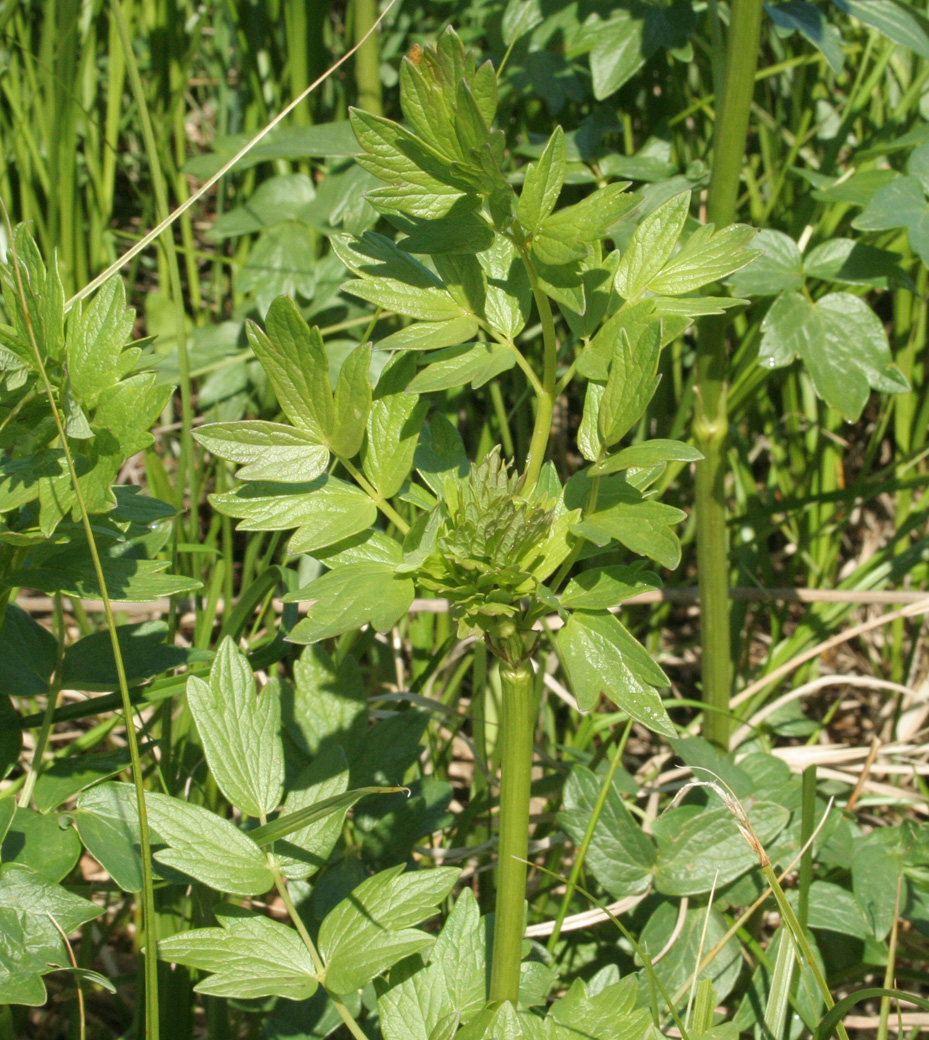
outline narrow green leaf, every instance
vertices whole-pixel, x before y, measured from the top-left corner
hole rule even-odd
[[[755,229],[742,224],[733,224],[718,231],[711,225],[700,225],[686,241],[680,250],[649,283],[649,291],[656,294],[678,295],[692,292],[705,285],[719,280],[745,267],[761,254],[759,250],[747,248],[756,235]]]
[[[235,475],[241,480],[262,480],[295,483],[310,482],[326,470],[329,460],[329,450],[310,434],[299,428],[258,420],[206,424],[192,433],[196,440],[214,456],[242,465]]]
[[[517,206],[517,218],[528,236],[532,236],[547,217],[552,213],[559,197],[564,180],[566,167],[566,156],[563,129],[557,125],[539,159],[528,166]]]
[[[371,361],[371,347],[360,343],[343,362],[334,394],[334,419],[330,441],[330,445],[334,454],[341,458],[351,459],[359,452],[365,434],[366,424],[372,401],[372,388],[369,373]]]
[[[321,444],[327,443],[333,420],[333,404],[328,372],[328,362],[318,329],[311,329],[304,320],[291,297],[279,296],[272,304],[266,319],[266,334],[253,323],[247,323],[246,332],[249,343],[267,375],[281,408],[293,425],[308,432]]]
[[[669,461],[698,461],[704,457],[695,447],[679,441],[662,439],[654,439],[624,449],[596,464],[591,470],[592,475],[605,475],[631,468],[644,468],[662,464]]]
[[[478,388],[501,373],[514,367],[516,360],[513,350],[494,344],[483,342],[445,349],[430,355],[425,360],[425,364],[409,384],[410,392],[425,393],[454,388],[470,383],[473,388]]]
[[[365,474],[383,499],[388,499],[397,493],[410,473],[421,427],[427,411],[426,405],[420,402],[417,393],[407,391],[417,363],[412,354],[400,354],[385,369],[380,378],[368,418],[367,433],[362,451],[362,464]]]
[[[615,347],[604,392],[600,404],[598,421],[600,434],[604,444],[609,447],[618,442],[631,428],[645,410],[658,385],[657,369],[660,351],[660,326],[656,323],[648,323],[634,345],[623,327],[619,329],[619,340]]]
[[[623,254],[616,273],[615,283],[617,292],[626,299],[635,299],[643,294],[650,286],[670,259],[688,216],[692,194],[688,191],[673,196],[642,220],[638,225],[626,250]]]

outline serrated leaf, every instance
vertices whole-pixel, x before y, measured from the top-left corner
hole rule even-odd
[[[103,557],[102,562],[109,597],[115,601],[143,602],[193,591],[202,586],[197,580],[163,572],[167,570],[170,561],[144,560]],[[100,598],[101,592],[92,561],[89,557],[84,543],[80,542],[53,554],[40,565],[5,574],[4,580],[16,585],[34,589],[50,594],[57,592],[83,599]]]
[[[435,1040],[446,1035],[441,1031],[445,1022],[455,1026],[462,1021],[466,1022],[485,1004],[486,938],[476,901],[471,891],[466,888],[461,892],[430,952],[429,963],[392,986],[378,998],[378,1011],[385,1040]]]
[[[187,679],[187,701],[197,727],[210,770],[222,792],[233,806],[252,817],[262,817],[279,805],[283,794],[284,764],[279,700],[269,694],[258,695],[252,668],[228,635],[219,644],[207,683],[195,676]]]
[[[477,260],[484,275],[483,296],[483,315],[490,326],[498,332],[512,340],[521,332],[530,316],[532,304],[532,292],[527,271],[512,242],[504,236],[498,234],[489,248],[478,255]]]
[[[365,474],[382,498],[388,499],[397,494],[410,472],[420,431],[427,409],[425,404],[420,402],[417,393],[407,391],[417,364],[414,355],[400,354],[385,369],[380,378],[368,419],[366,436],[362,451],[362,466]]]
[[[342,288],[346,292],[372,303],[381,308],[424,321],[433,321],[459,318],[465,314],[460,305],[444,289],[414,287],[398,281],[384,278],[373,278],[345,283]]]
[[[433,936],[411,927],[432,915],[456,882],[459,870],[451,868],[406,872],[400,864],[366,879],[324,919],[319,932],[319,949],[326,966],[326,988],[340,995],[352,993],[405,957],[432,946]]]
[[[329,449],[317,441],[314,435],[292,426],[258,420],[243,421],[206,424],[192,433],[196,440],[214,456],[242,465],[235,475],[241,480],[260,480],[290,483],[310,482],[326,470],[329,460]]]
[[[657,277],[671,257],[689,212],[691,193],[687,191],[674,195],[640,221],[626,250],[622,255],[615,278],[616,291],[626,299],[636,299],[646,291]]]
[[[579,706],[584,711],[592,709],[602,693],[637,721],[661,735],[673,736],[677,733],[654,686],[668,686],[667,677],[613,614],[578,612],[572,614],[567,623],[558,633],[557,646]]]
[[[318,329],[309,327],[298,311],[292,298],[280,295],[272,304],[267,315],[265,333],[254,323],[245,324],[248,342],[266,373],[282,410],[293,425],[307,432],[320,444],[327,443],[333,420],[333,403],[328,371],[328,362]]]
[[[552,212],[557,202],[565,178],[566,156],[563,129],[557,125],[538,161],[529,165],[526,170],[525,177],[517,205],[516,215],[527,235],[532,236],[541,224]]]
[[[353,485],[325,473],[307,484],[280,484],[258,481],[241,486],[234,491],[210,496],[210,501],[221,512],[241,520],[239,527],[243,530],[285,530],[297,528],[290,545],[291,553],[308,552],[336,543],[364,530],[374,522],[378,511],[368,496]]]
[[[369,373],[371,361],[371,347],[362,343],[351,352],[342,364],[334,395],[334,419],[330,441],[330,445],[334,454],[343,459],[352,459],[359,451],[365,434],[366,424],[372,401],[372,388]]]
[[[601,440],[608,447],[618,442],[642,415],[657,388],[659,378],[657,372],[660,349],[660,326],[656,323],[647,324],[633,346],[625,329],[619,328],[619,338],[615,347],[599,409],[598,423]]]
[[[66,347],[70,385],[78,399],[91,408],[95,405],[100,393],[117,382],[119,357],[131,336],[135,312],[127,307],[124,287],[121,277],[112,277],[102,286],[84,310],[78,305],[71,313],[68,325],[68,339]]]
[[[168,846],[154,852],[156,862],[188,875],[218,891],[241,895],[258,895],[268,891],[275,883],[264,854],[255,843],[229,821],[200,806],[154,792],[146,792],[146,807],[151,825]]]
[[[482,342],[463,346],[449,348],[428,356],[425,360],[425,364],[409,384],[409,391],[424,393],[454,388],[470,383],[473,388],[478,388],[501,373],[514,367],[516,360],[513,350],[494,344]]]
[[[165,960],[214,973],[193,987],[199,993],[243,999],[277,996],[299,1001],[309,997],[319,988],[315,967],[306,945],[291,927],[238,907],[226,906],[214,910],[222,927],[197,929],[159,940],[158,955]]]
[[[859,417],[873,388],[890,392],[906,392],[910,385],[892,360],[884,325],[862,299],[847,293],[829,294],[814,303],[797,293],[785,293],[775,301],[764,320],[759,354],[762,363],[772,368],[786,365],[799,356],[807,366],[818,394],[852,422]]]
[[[462,438],[457,429],[441,412],[432,414],[424,426],[417,446],[414,460],[417,471],[428,486],[437,496],[442,494],[446,478],[461,480],[467,479],[469,463]]]
[[[411,579],[395,577],[393,564],[361,562],[343,565],[284,598],[289,602],[315,600],[305,618],[295,626],[288,637],[291,642],[310,643],[357,628],[369,623],[379,631],[387,631],[408,611],[414,596],[414,583]]]
[[[692,292],[705,285],[717,281],[750,264],[761,253],[748,247],[756,235],[755,229],[741,224],[730,225],[717,231],[712,224],[699,226],[676,254],[649,283],[649,291],[655,294],[679,295]]]

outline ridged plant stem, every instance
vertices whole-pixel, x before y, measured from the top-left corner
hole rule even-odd
[[[376,115],[382,115],[382,97],[379,64],[379,41],[376,33],[371,33],[358,49],[355,60],[355,73],[358,108]],[[377,20],[377,0],[353,0],[354,36],[356,42],[361,41],[370,30]]]
[[[725,473],[728,426],[727,395],[729,361],[727,347],[728,318],[716,315],[698,323],[694,431],[696,445],[706,457],[696,467],[697,557],[700,593],[703,696],[706,707],[703,735],[716,745],[727,749],[730,733],[728,709],[732,677],[732,654],[728,603],[729,569],[726,529]],[[733,0],[727,46],[725,83],[714,133],[713,165],[707,203],[708,219],[720,227],[730,223],[735,215],[759,50],[762,0]]]
[[[534,674],[530,664],[525,662],[515,667],[502,666],[501,772],[498,867],[490,995],[490,1001],[509,1001],[516,1007],[518,997],[527,867],[530,789],[535,719],[533,701]]]

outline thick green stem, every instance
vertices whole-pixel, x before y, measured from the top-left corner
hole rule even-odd
[[[358,49],[355,61],[355,72],[358,107],[365,111],[378,115],[382,114],[382,102],[379,63],[379,43],[377,35],[373,33],[365,38],[377,20],[377,0],[354,0],[353,7],[355,41],[365,41]]]
[[[731,686],[731,649],[728,596],[729,574],[726,532],[725,468],[728,424],[727,402],[728,358],[726,336],[728,325],[727,316],[713,316],[698,325],[694,431],[696,444],[706,458],[697,465],[696,491],[698,574],[700,588],[703,697],[707,707],[703,734],[716,745],[728,748],[730,725],[727,713]],[[762,0],[732,0],[725,83],[714,135],[713,167],[707,202],[708,219],[720,226],[730,223],[735,215],[741,169],[743,163],[759,45],[762,8]]]
[[[533,709],[533,672],[530,664],[525,662],[515,667],[503,666],[501,670],[503,707],[500,740],[502,751],[497,885],[490,995],[491,1001],[509,1001],[516,1007],[518,997],[527,866],[530,788],[535,719]]]

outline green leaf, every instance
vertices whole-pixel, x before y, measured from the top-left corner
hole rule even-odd
[[[857,285],[869,285],[877,288],[890,289],[902,285],[909,285],[910,280],[899,265],[900,255],[850,239],[836,238],[827,240],[812,250],[803,260],[803,272],[808,277]]]
[[[315,237],[302,222],[287,221],[263,230],[248,252],[246,260],[238,270],[234,285],[239,293],[253,296],[258,309],[262,311],[273,305],[274,300],[282,296],[292,297],[298,294],[307,299],[313,298],[317,287],[317,269],[321,266],[315,250]]]
[[[316,194],[312,179],[305,174],[291,173],[274,176],[262,182],[249,196],[247,203],[233,208],[221,214],[209,231],[209,237],[215,240],[255,233],[286,221],[300,220],[302,212],[314,199]]]
[[[473,315],[467,314],[460,317],[442,321],[415,322],[379,341],[376,345],[377,349],[429,350],[458,345],[475,337],[479,325]]]
[[[457,429],[441,412],[432,413],[423,429],[416,449],[414,461],[417,472],[436,495],[442,495],[446,479],[465,480],[468,474],[469,463],[462,438]]]
[[[828,931],[864,940],[870,937],[870,928],[861,907],[852,893],[837,884],[820,880],[814,880],[809,888],[808,911],[808,927],[819,930]],[[799,892],[791,889],[786,895],[796,912],[799,899]]]
[[[592,710],[602,692],[634,719],[657,733],[673,737],[676,731],[654,686],[668,686],[668,680],[647,653],[611,613],[588,613],[579,611],[572,614],[567,623],[558,633],[557,646],[570,682],[581,710]]]
[[[631,468],[646,468],[672,461],[698,461],[704,457],[695,447],[679,441],[662,439],[654,439],[624,449],[591,467],[591,475],[605,475]]]
[[[165,640],[169,632],[169,626],[164,621],[149,621],[133,624],[116,626],[116,633],[122,656],[127,681],[131,684],[138,684],[186,663],[188,659],[188,651],[181,647],[167,644]],[[110,632],[103,631],[81,638],[66,649],[62,663],[61,681],[66,688],[83,691],[106,691],[118,688],[119,682]]]
[[[79,598],[91,599],[100,597],[101,592],[93,565],[84,542],[79,541],[54,552],[39,565],[23,568],[3,576],[3,580],[12,584],[32,588],[50,595],[59,592]],[[102,564],[108,592],[113,601],[145,602],[163,597],[194,591],[202,586],[199,581],[178,575],[162,573],[169,567],[169,561],[103,557]]]
[[[712,224],[698,226],[678,252],[649,283],[649,291],[656,294],[678,295],[693,292],[702,286],[719,280],[748,265],[760,254],[758,250],[747,248],[756,235],[755,229],[742,224],[733,224],[717,231]]]
[[[557,265],[586,256],[590,250],[589,243],[604,237],[608,231],[620,218],[637,204],[636,198],[626,193],[629,182],[620,181],[603,186],[578,203],[561,208],[545,219],[533,242],[533,251],[543,263]]]
[[[103,913],[103,908],[70,893],[29,867],[13,863],[5,863],[0,868],[0,1004],[13,1003],[40,1006],[46,1002],[46,990],[40,976],[54,970],[54,965],[67,963],[67,953],[56,924],[67,934]]]
[[[511,241],[504,236],[497,234],[491,247],[478,255],[477,260],[484,275],[483,302],[483,315],[491,327],[504,336],[512,340],[523,330],[530,316],[532,305],[532,292],[526,267]]]
[[[14,604],[7,604],[0,634],[0,689],[4,694],[23,697],[32,697],[47,692],[49,680],[57,664],[58,644],[54,636],[22,609]]]
[[[125,748],[117,751],[77,755],[73,757],[54,760],[43,768],[35,787],[35,804],[39,812],[47,813],[90,786],[128,768],[130,763],[129,753]]]
[[[259,895],[273,887],[274,880],[264,855],[257,845],[230,822],[202,807],[166,795],[147,792],[146,805],[152,827],[169,846],[153,853],[157,862],[188,875],[216,890],[241,895]]]
[[[359,452],[365,433],[367,419],[370,411],[373,393],[369,373],[371,358],[371,345],[361,344],[351,352],[342,365],[334,394],[334,419],[330,441],[330,445],[334,454],[341,458],[351,459]]]
[[[66,825],[67,819],[54,814],[44,815],[23,807],[18,807],[4,839],[0,851],[0,860],[7,863],[15,862],[32,868],[54,883],[68,875],[77,863],[81,853],[81,843],[74,829]]]
[[[918,10],[892,0],[833,0],[841,11],[865,24],[877,29],[891,40],[907,49],[912,50],[924,58],[929,58],[929,29],[925,16]]]
[[[325,473],[307,484],[281,484],[259,481],[244,485],[231,492],[210,495],[210,500],[220,512],[241,519],[241,530],[285,530],[297,527],[289,546],[290,553],[311,552],[343,540],[368,528],[376,520],[377,509],[369,497],[353,485]]]
[[[285,686],[282,704],[282,713],[288,735],[302,755],[315,758],[329,744],[338,743],[351,763],[360,751],[368,724],[368,714],[365,684],[356,660],[348,654],[337,665],[321,646],[308,646],[293,664],[294,685],[291,689]]]
[[[95,857],[123,891],[132,893],[141,892],[143,885],[140,850],[140,832],[133,787],[127,784],[104,783],[83,791],[73,812],[78,834],[89,852]],[[157,835],[151,834],[154,843],[158,840]]]
[[[659,845],[655,869],[655,887],[666,895],[677,896],[701,894],[727,884],[758,864],[757,854],[740,830],[729,808],[708,809],[703,807],[688,806],[681,809],[671,809],[654,824],[653,832]],[[758,801],[747,812],[751,826],[762,845],[774,839],[787,823],[791,812],[776,803]]]
[[[871,388],[892,392],[906,392],[910,385],[892,360],[884,325],[862,299],[847,293],[830,294],[813,303],[798,293],[785,293],[774,302],[762,325],[762,338],[759,352],[762,363],[772,368],[789,364],[798,355],[807,366],[818,394],[851,422],[858,418],[867,402]]]
[[[290,483],[310,482],[326,470],[330,457],[328,448],[318,443],[313,435],[295,427],[258,420],[244,420],[235,422],[205,424],[193,433],[195,439],[214,456],[242,465],[235,475],[241,480],[263,480]]]
[[[532,236],[543,222],[554,210],[564,182],[566,167],[566,156],[563,129],[557,125],[537,163],[531,163],[527,168],[516,211],[517,218],[528,236]]]
[[[840,73],[844,65],[843,41],[841,33],[838,28],[827,21],[823,12],[808,0],[785,0],[785,2],[768,5],[766,9],[780,36],[788,36],[794,31],[798,31],[815,47],[821,52],[835,73]]]
[[[586,864],[614,900],[644,893],[649,887],[656,856],[655,844],[633,819],[618,792],[611,785],[588,847]],[[570,771],[564,790],[564,810],[558,813],[557,820],[577,847],[582,843],[603,785],[604,780],[585,767],[576,765]]]
[[[461,317],[465,312],[444,289],[413,287],[401,282],[383,278],[351,281],[343,285],[343,290],[384,309],[425,321],[447,320]]]
[[[437,255],[446,254],[477,254],[490,247],[494,238],[494,231],[482,214],[475,211],[475,205],[478,201],[476,196],[461,196],[443,216],[429,219],[416,216],[407,216],[386,210],[385,215],[388,221],[405,236],[400,244],[408,253]]]
[[[620,473],[602,478],[596,508],[572,527],[573,532],[597,545],[605,546],[614,538],[634,552],[646,556],[671,569],[677,566],[680,558],[680,544],[676,535],[670,528],[684,519],[686,514],[675,508],[644,497],[642,491]],[[590,492],[590,471],[582,471],[569,480],[565,488],[565,502],[571,508],[585,508]]]
[[[582,979],[576,978],[565,995],[552,1004],[548,1018],[557,1025],[552,1032],[552,1040],[569,1040],[577,1033],[577,1023],[582,1021],[585,1035],[598,1040],[639,1040],[647,1029],[650,1015],[646,1007],[636,1008],[638,993],[634,977],[630,976],[598,990],[594,988],[603,976],[602,971],[590,981],[590,992]]]
[[[895,180],[877,190],[862,212],[853,222],[853,226],[861,230],[881,230],[898,227],[906,227],[910,245],[925,264],[929,264],[929,204],[923,184],[915,176],[898,176]]]
[[[608,609],[618,605],[625,600],[644,592],[661,588],[662,584],[657,575],[643,570],[641,566],[612,565],[583,571],[571,580],[560,597],[561,605],[570,609]]]
[[[385,1040],[429,1040],[443,1034],[435,1032],[445,1023],[466,1022],[485,1005],[486,938],[477,903],[470,889],[465,888],[459,896],[430,952],[428,964],[393,985],[378,997],[378,1011]]]
[[[513,350],[490,343],[482,342],[463,346],[453,347],[429,355],[424,360],[425,364],[409,384],[410,392],[425,393],[454,388],[470,383],[473,388],[478,388],[503,372],[514,367],[516,360]]]
[[[307,999],[317,990],[318,984],[315,968],[307,947],[292,928],[239,907],[224,905],[213,910],[222,927],[197,929],[163,939],[158,944],[159,956],[165,960],[214,973],[194,986],[196,992],[217,996],[251,999],[273,996],[294,1000]]]
[[[414,584],[411,579],[394,577],[394,564],[360,562],[342,566],[318,578],[303,588],[284,597],[287,602],[314,600],[305,618],[295,626],[288,637],[291,642],[310,643],[357,628],[369,622],[377,631],[386,632],[408,611],[414,597]]]
[[[800,251],[795,241],[789,236],[779,231],[763,228],[754,238],[753,245],[763,252],[744,268],[733,273],[728,279],[728,283],[738,296],[756,296],[777,295],[784,291],[792,292],[800,289],[804,281],[804,266]]]
[[[648,323],[633,344],[625,329],[620,326],[618,342],[615,347],[599,409],[598,423],[600,435],[604,444],[609,447],[618,442],[641,416],[655,392],[659,379],[657,371],[660,349],[660,326],[656,323]]]
[[[355,238],[348,236],[335,235],[330,239],[333,250],[346,267],[359,277],[401,283],[410,288],[443,289],[443,282],[436,274],[390,239],[375,232],[367,231],[361,237]]]
[[[95,295],[87,308],[82,310],[79,303],[72,311],[68,323],[67,359],[70,384],[77,398],[88,408],[94,407],[101,392],[115,384],[119,379],[118,365],[119,357],[131,336],[135,313],[127,307],[123,282],[120,277],[113,277],[106,282]]]
[[[426,416],[427,406],[420,402],[417,393],[407,391],[417,363],[412,354],[399,354],[384,370],[378,382],[367,424],[367,433],[362,452],[362,464],[365,475],[371,482],[382,499],[389,499],[398,492],[411,471],[420,429]]]
[[[327,444],[333,421],[333,403],[328,371],[328,361],[318,329],[309,327],[300,314],[292,298],[280,295],[272,304],[266,319],[266,334],[252,322],[246,323],[246,332],[249,343],[267,375],[281,408],[293,425],[309,433],[320,444]]]
[[[625,84],[659,48],[678,49],[685,46],[696,25],[696,17],[690,4],[678,1],[669,5],[655,6],[645,3],[632,3],[627,8],[616,11],[608,21],[602,22],[599,17],[585,25],[588,35],[592,37],[593,44],[590,50],[590,63],[596,100],[604,100]]]
[[[686,191],[673,196],[640,221],[620,261],[615,278],[616,291],[626,299],[636,299],[648,289],[670,259],[688,216],[692,193]]]
[[[232,639],[227,636],[220,642],[207,683],[193,675],[187,679],[187,700],[199,733],[210,770],[222,792],[233,806],[252,817],[264,816],[280,804],[283,792],[284,762],[280,733],[281,717],[279,701],[269,694],[257,695],[254,676],[246,658],[236,647]]]
[[[366,879],[324,919],[319,932],[319,949],[326,966],[325,984],[328,990],[340,995],[352,993],[400,960],[432,945],[434,937],[411,927],[435,913],[438,905],[450,892],[460,873],[451,867],[405,873],[402,864]]]

